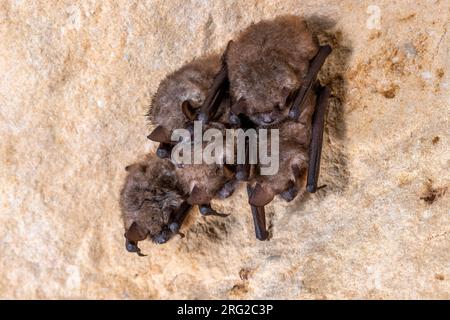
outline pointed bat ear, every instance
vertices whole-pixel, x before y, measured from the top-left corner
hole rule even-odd
[[[246,108],[246,104],[245,100],[241,98],[235,103],[231,106],[231,111],[236,115],[242,114]]]
[[[124,235],[126,239],[132,242],[136,242],[141,241],[146,239],[148,232],[147,232],[135,222],[133,222],[129,229],[126,231]]]
[[[254,206],[261,207],[265,206],[266,205],[272,201],[275,195],[270,191],[263,187],[261,184],[257,183],[253,190],[252,194],[249,198],[249,203]]]
[[[182,106],[181,106],[183,114],[185,115],[187,119],[192,121],[195,120],[197,114],[195,108],[194,108],[189,100],[185,100],[184,102],[183,100]]]
[[[170,134],[170,132],[166,129],[160,125],[159,124],[147,137],[148,139],[156,142],[165,143],[171,143]]]
[[[194,205],[209,204],[211,200],[211,197],[209,197],[204,189],[200,188],[195,185],[191,192],[187,201],[189,204]]]

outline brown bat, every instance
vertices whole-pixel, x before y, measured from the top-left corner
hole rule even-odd
[[[306,190],[311,193],[317,190],[317,182],[319,174],[324,122],[324,118],[330,94],[329,88],[318,86],[318,98],[313,90],[309,90],[304,99],[302,111],[297,121],[292,120],[284,121],[279,127],[280,132],[279,149],[279,170],[277,174],[273,175],[257,175],[248,186],[249,200],[250,205],[258,209],[253,210],[256,234],[258,239],[263,240],[267,239],[268,234],[265,230],[265,225],[264,206],[271,202],[275,195],[279,195],[288,202],[293,200],[299,193],[305,189],[305,179],[306,181]],[[262,238],[257,235],[265,235],[267,238]]]
[[[208,121],[217,118],[223,115],[221,122],[226,122],[228,117],[225,111],[229,109],[228,89],[225,81],[220,77],[222,68],[222,62],[219,55],[212,55],[210,56],[196,59],[170,74],[161,82],[155,95],[152,100],[150,108],[147,114],[149,121],[157,126],[148,137],[149,139],[160,143],[157,153],[160,158],[166,158],[170,156],[170,152],[175,142],[171,141],[172,130],[187,127],[189,122],[195,120],[201,120],[206,123]],[[205,108],[205,103],[209,107]]]
[[[211,208],[210,202],[229,180],[233,178],[233,173],[216,164],[197,164],[176,166],[168,159],[162,159],[150,154],[141,161],[126,167],[128,173],[120,197],[120,204],[124,221],[126,244],[127,250],[141,255],[137,243],[148,238],[159,244],[165,243],[176,234],[180,234],[179,230],[192,205],[198,205],[200,213],[204,216],[213,215],[224,217],[228,215],[219,213]]]
[[[314,108],[316,93],[312,88],[318,72],[331,50],[329,46],[319,47],[303,21],[299,18],[292,16],[284,16],[271,21],[264,21],[253,25],[243,32],[236,42],[230,42],[223,56],[221,65],[215,75],[210,76],[210,86],[203,91],[203,98],[196,101],[183,95],[184,84],[189,82],[191,78],[184,76],[190,72],[180,70],[174,73],[179,75],[179,80],[171,82],[166,79],[167,85],[161,84],[149,113],[149,118],[159,126],[149,135],[150,139],[161,143],[158,152],[158,156],[167,157],[174,144],[168,139],[172,129],[185,127],[190,129],[189,121],[200,120],[206,124],[220,117],[219,122],[230,124],[244,128],[280,128],[280,164],[281,170],[276,176],[257,176],[249,183],[247,190],[254,220],[256,236],[262,241],[268,238],[265,222],[264,206],[278,194],[288,201],[292,200],[302,188],[306,171],[308,175],[307,191],[314,192],[317,188],[325,110],[329,94],[328,88],[320,88],[315,110]],[[246,180],[250,175],[250,166],[243,164],[234,176],[222,165],[186,165],[176,167],[177,182],[187,200],[183,205],[198,204],[202,214],[222,215],[213,210],[209,203],[214,196],[230,195],[234,189],[237,179]],[[151,237],[158,242],[165,242],[174,232],[170,228],[166,227]],[[143,237],[135,223],[129,226],[127,233],[134,239]],[[234,104],[229,108],[228,90]],[[186,213],[179,213],[174,216],[184,216]],[[134,242],[128,244],[133,247]]]
[[[279,193],[287,202],[295,198],[302,186],[302,182],[306,172],[308,172],[308,192],[316,192],[322,141],[324,115],[329,93],[327,88],[321,89],[314,117],[315,93],[312,88],[320,69],[332,48],[328,46],[320,47],[302,19],[295,16],[282,16],[273,20],[259,22],[244,30],[237,40],[229,44],[224,57],[227,72],[231,98],[234,102],[231,107],[230,122],[240,126],[249,120],[257,128],[280,128],[280,172],[273,176],[258,176],[248,186],[249,202],[252,206],[257,238],[263,241],[269,235],[265,229],[264,206]],[[248,176],[248,166],[239,166],[236,176]],[[242,174],[240,170],[247,170]]]
[[[232,108],[232,120],[236,121],[236,116],[243,114],[259,127],[266,127],[278,124],[289,116],[289,107],[303,84],[310,67],[310,62],[317,54],[319,50],[318,44],[302,18],[296,16],[288,15],[279,17],[273,20],[265,20],[252,25],[242,32],[238,38],[229,45],[225,58],[230,86],[230,94],[234,102]]]
[[[148,155],[144,160],[128,166],[125,168],[128,173],[124,184],[120,194],[120,205],[124,222],[126,243],[127,251],[140,253],[137,243],[148,238],[152,239],[156,243],[163,243],[167,241],[175,234],[177,234],[186,215],[190,209],[190,205],[185,201],[186,197],[184,193],[182,185],[178,181],[173,165],[170,161],[159,158],[153,155]]]

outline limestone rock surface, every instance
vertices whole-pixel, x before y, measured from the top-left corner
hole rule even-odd
[[[285,0],[212,1],[190,0],[152,1],[47,1],[0,0],[0,298],[198,299],[223,298],[333,299],[450,298],[450,187],[449,1],[367,1]],[[212,204],[230,215],[227,219],[203,218],[194,210],[184,231],[187,237],[157,247],[149,242],[140,244],[146,258],[126,253],[118,202],[125,166],[155,147],[145,138],[152,127],[144,118],[151,96],[164,76],[196,56],[219,51],[242,29],[254,22],[286,13],[304,15],[323,43],[330,43],[334,49],[319,77],[332,87],[333,96],[327,117],[321,182],[329,187],[291,203],[276,200],[267,207],[271,238],[268,242],[256,241],[243,185],[231,199]]]

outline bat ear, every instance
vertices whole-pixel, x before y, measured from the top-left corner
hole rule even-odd
[[[145,240],[147,236],[148,232],[147,232],[135,222],[133,222],[129,229],[126,231],[124,235],[126,239],[132,242],[135,242]]]
[[[189,100],[185,100],[184,102],[183,100],[182,106],[181,106],[183,114],[187,117],[186,118],[192,121],[195,120],[196,116],[196,111]]]
[[[246,107],[246,103],[244,99],[242,98],[235,103],[231,106],[231,111],[236,115],[240,115],[238,114],[244,113],[244,111]]]
[[[163,127],[164,126],[158,125],[147,137],[148,139],[156,142],[165,143],[169,143],[171,142],[170,135],[169,131]]]
[[[195,185],[191,192],[189,197],[187,200],[188,203],[192,205],[197,204],[197,205],[206,204],[210,203],[211,199],[203,188],[200,188]]]
[[[265,206],[273,200],[274,196],[273,192],[270,191],[263,187],[261,184],[257,183],[253,190],[253,191],[249,198],[249,203],[254,206],[261,207]]]

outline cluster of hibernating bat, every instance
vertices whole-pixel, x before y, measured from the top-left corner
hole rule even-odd
[[[277,195],[287,201],[293,200],[305,187],[308,192],[316,192],[320,163],[324,118],[330,92],[328,88],[320,86],[316,77],[331,49],[328,45],[320,46],[302,18],[294,16],[282,16],[270,21],[262,21],[245,29],[235,41],[230,41],[223,55],[213,55],[196,59],[168,76],[162,81],[152,101],[148,115],[150,122],[157,126],[147,138],[159,143],[156,155],[150,154],[143,160],[126,167],[128,173],[121,194],[120,200],[125,229],[126,247],[128,251],[140,253],[137,242],[149,238],[159,244],[164,243],[179,232],[181,226],[191,207],[198,204],[201,215],[227,216],[214,210],[210,203],[212,198],[225,198],[231,195],[240,181],[245,181],[257,239],[265,240],[269,237],[266,227],[264,207]],[[194,121],[202,121],[204,128],[217,128],[222,131],[228,128],[279,129],[279,172],[274,175],[258,175],[261,164],[198,164],[176,165],[171,160],[171,150],[177,142],[170,139],[173,129],[184,128],[191,130]]]

